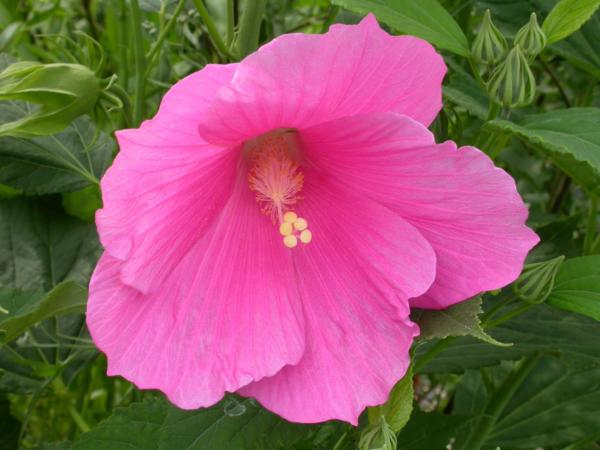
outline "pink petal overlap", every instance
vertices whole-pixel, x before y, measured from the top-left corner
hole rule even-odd
[[[301,133],[302,144],[306,154],[312,163],[341,180],[354,190],[382,203],[414,225],[431,244],[437,254],[437,273],[435,282],[427,293],[411,301],[411,305],[424,308],[443,308],[482,292],[503,287],[518,277],[528,251],[538,242],[538,238],[525,224],[528,212],[516,189],[514,181],[505,171],[494,166],[492,161],[482,152],[472,147],[457,148],[451,141],[436,145],[432,134],[423,126],[410,118],[389,113],[376,115],[350,117],[313,127]]]
[[[115,161],[101,181],[104,207],[98,211],[96,219],[102,244],[112,256],[125,261],[122,267],[122,281],[146,293],[161,284],[223,208],[233,184],[239,151],[207,145],[198,135],[197,126],[216,91],[231,79],[235,66],[211,66],[178,82],[165,96],[156,117],[143,123],[141,128],[117,131],[120,151]]]
[[[253,194],[247,189],[245,175],[241,172],[231,197],[219,217],[165,280],[158,289],[146,295],[123,283],[120,274],[124,263],[105,252],[91,280],[87,319],[91,335],[100,349],[108,355],[108,375],[122,375],[141,388],[159,389],[166,393],[171,401],[182,408],[194,408],[212,405],[222,397],[225,391],[234,391],[251,382],[276,373],[285,365],[297,363],[304,351],[304,319],[290,254],[277,237],[277,231],[256,206]]]
[[[447,68],[440,55],[426,41],[410,36],[391,36],[382,30],[373,16],[369,15],[358,26],[334,25],[325,35],[289,34],[278,37],[241,62],[230,85],[220,90],[204,121],[199,124],[201,133],[207,141],[224,145],[231,145],[280,127],[303,128],[340,117],[363,113],[393,111],[408,115],[428,126],[441,108],[441,82]]]
[[[407,297],[420,295],[429,287],[435,276],[435,255],[429,244],[414,227],[387,209],[342,187],[327,175],[307,174],[305,199],[297,210],[308,222],[313,234],[311,243],[293,254],[306,322],[307,344],[304,356],[297,365],[287,366],[276,375],[251,384],[241,390],[240,394],[254,397],[264,406],[293,422],[318,422],[333,419],[345,420],[356,425],[359,415],[366,406],[384,403],[392,387],[405,373],[410,362],[408,351],[419,327],[410,322]]]

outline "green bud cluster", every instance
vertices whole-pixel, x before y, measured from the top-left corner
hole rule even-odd
[[[397,438],[394,432],[383,416],[382,416],[376,425],[366,428],[362,433],[358,444],[359,450],[396,450],[397,446]]]
[[[95,73],[85,66],[78,64],[67,64],[63,63],[45,64],[37,62],[19,62],[11,65],[0,73],[0,100],[18,100],[41,105],[32,113],[7,123],[0,124],[0,136],[8,135],[19,136],[31,136],[52,134],[62,130],[77,117],[83,114],[91,112],[95,107],[101,94],[101,84]]]
[[[558,271],[564,259],[564,255],[559,257],[546,261],[526,265],[519,279],[513,284],[513,288],[516,294],[524,301],[533,304],[538,304],[544,302],[553,290],[555,279]]]
[[[471,56],[474,61],[484,67],[483,71],[488,75],[486,86],[491,99],[507,108],[525,106],[531,103],[535,99],[536,83],[530,65],[537,55],[543,50],[547,43],[547,37],[539,25],[535,13],[531,14],[529,22],[518,31],[515,37],[512,49],[508,51],[509,46],[506,39],[492,21],[489,8],[484,14],[479,32],[473,42],[471,49]]]
[[[536,82],[526,57],[518,45],[515,45],[506,58],[493,72],[488,82],[488,92],[496,102],[506,107],[516,107],[528,105],[534,100],[536,89]]]
[[[528,24],[521,28],[517,33],[514,41],[515,45],[519,45],[525,55],[532,60],[544,49],[547,43],[547,38],[544,32],[537,22],[537,18],[535,13],[532,13]]]
[[[492,21],[490,10],[488,9],[485,13],[482,21],[481,28],[474,41],[471,50],[471,55],[476,62],[486,65],[492,65],[498,63],[505,55],[508,49],[508,44],[505,38]]]

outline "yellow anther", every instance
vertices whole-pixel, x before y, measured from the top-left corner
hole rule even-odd
[[[305,244],[308,244],[312,239],[312,234],[310,230],[306,229],[300,233],[300,241]]]
[[[293,248],[297,246],[298,242],[297,238],[293,235],[288,235],[284,237],[283,241],[285,246],[289,248]]]
[[[308,225],[306,220],[303,218],[297,218],[294,223],[294,228],[299,231],[305,230],[306,229]]]
[[[287,236],[292,234],[293,230],[292,224],[288,222],[284,222],[280,224],[279,230],[281,235],[283,236]]]
[[[284,222],[287,222],[291,224],[295,222],[297,218],[298,217],[296,213],[292,211],[289,211],[285,213],[283,217]]]

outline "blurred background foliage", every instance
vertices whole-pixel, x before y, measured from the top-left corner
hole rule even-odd
[[[600,236],[597,219],[600,184],[600,0],[114,0],[0,0],[0,449],[294,449],[377,449],[434,450],[523,449],[570,450],[600,449]],[[438,141],[449,139],[480,147],[516,178],[518,188],[531,210],[529,223],[543,239],[531,254],[521,278],[512,285],[441,312],[414,311],[423,333],[413,349],[413,373],[397,384],[387,405],[364,413],[359,429],[335,422],[318,425],[293,425],[266,411],[254,401],[231,396],[212,408],[184,412],[169,405],[159,393],[138,390],[124,379],[106,377],[106,358],[95,349],[85,326],[86,285],[101,250],[93,221],[95,211],[101,207],[99,181],[117,152],[113,131],[137,125],[154,114],[164,93],[174,82],[209,63],[235,62],[277,36],[289,32],[324,33],[332,23],[354,23],[372,11],[389,32],[414,34],[432,42],[442,53],[449,68],[444,87],[444,108],[432,127]]]

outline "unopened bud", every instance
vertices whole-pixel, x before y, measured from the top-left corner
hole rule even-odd
[[[39,104],[39,108],[32,113],[0,125],[0,135],[27,136],[45,135],[57,133],[67,126],[76,118],[81,115],[92,111],[98,101],[101,90],[100,83],[93,71],[83,65],[58,63],[52,64],[44,64],[36,62],[19,62],[11,65],[0,73],[0,100],[17,100]]]
[[[492,65],[497,63],[503,58],[507,51],[508,47],[507,41],[492,21],[490,10],[488,9],[485,13],[481,25],[481,27],[472,45],[471,52],[472,57],[476,62],[488,65]]]
[[[528,63],[527,59],[518,45],[515,45],[506,58],[493,72],[487,84],[488,91],[491,97],[497,102],[506,107],[516,107],[528,105],[534,100],[536,89],[536,82]]]
[[[383,416],[382,415],[378,423],[370,426],[363,431],[360,438],[358,446],[359,450],[396,450],[397,446],[397,438],[394,432]]]
[[[557,273],[564,259],[564,255],[547,261],[536,263],[526,265],[518,280],[512,285],[515,292],[520,298],[526,302],[534,304],[543,303],[548,297],[552,291]]]
[[[547,38],[544,32],[537,22],[537,18],[535,13],[532,13],[528,24],[521,28],[517,33],[514,41],[516,45],[519,45],[525,55],[531,60],[541,52],[545,47],[547,43]]]

